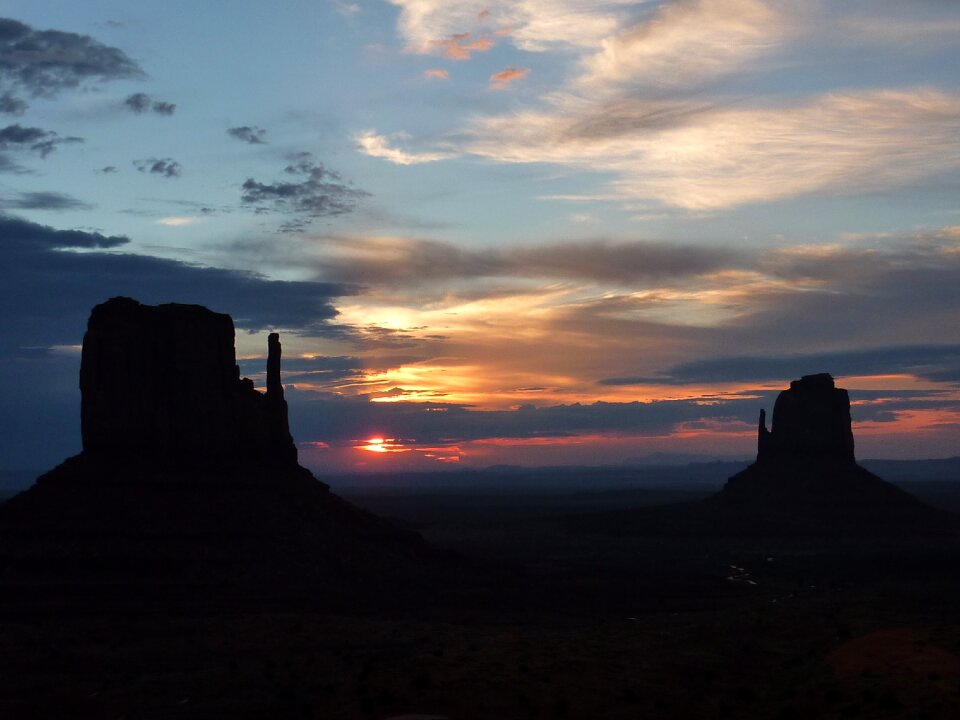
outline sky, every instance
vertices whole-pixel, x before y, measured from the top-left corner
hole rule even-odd
[[[281,332],[291,425],[303,464],[322,472],[468,468],[495,465],[617,464],[650,458],[750,457],[755,451],[757,416],[791,379],[828,371],[850,392],[858,457],[947,457],[960,452],[960,4],[951,0],[645,0],[494,0],[112,1],[0,0],[0,408],[0,470],[46,468],[79,451],[79,350],[91,306],[120,294],[148,303],[199,303],[234,316],[241,371],[262,385],[267,332]]]

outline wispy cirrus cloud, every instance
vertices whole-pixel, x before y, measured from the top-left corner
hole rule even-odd
[[[754,202],[764,202],[814,192],[869,191],[900,187],[955,168],[960,160],[960,97],[925,88],[836,92],[775,107],[745,107],[745,103],[714,107],[688,101],[652,103],[641,100],[623,100],[608,106],[597,106],[572,97],[558,98],[552,110],[486,118],[476,123],[466,149],[471,153],[503,162],[549,162],[617,173],[611,189],[624,198],[656,199],[662,203],[692,210],[713,210]]]
[[[391,0],[402,9],[397,29],[411,48],[423,47],[440,37],[474,27],[510,27],[509,43],[530,52],[564,48],[572,59],[564,85],[507,114],[476,119],[465,130],[459,150],[501,163],[550,163],[614,175],[607,193],[628,202],[651,201],[699,213],[817,193],[869,193],[917,185],[957,168],[959,159],[960,95],[926,86],[870,87],[809,90],[802,94],[767,90],[748,98],[727,89],[746,78],[775,80],[778,74],[788,78],[830,77],[816,54],[797,59],[802,43],[836,43],[836,37],[863,49],[877,43],[917,52],[926,34],[939,48],[956,36],[947,31],[960,21],[940,3],[925,3],[923,12],[906,16],[895,2],[852,2],[841,8],[819,2],[801,6],[781,0],[669,0],[659,3],[586,3],[573,0],[493,2],[484,18],[476,18],[473,4],[427,0]]]
[[[373,157],[381,158],[400,165],[410,165],[434,162],[455,157],[455,153],[445,152],[410,152],[391,146],[389,138],[369,130],[355,136],[358,147],[364,154]]]
[[[441,69],[428,69],[424,71],[424,76],[429,79],[440,79],[444,80],[449,79],[449,74],[447,70]]]
[[[584,57],[582,74],[575,81],[579,90],[590,93],[626,85],[642,84],[656,86],[688,85],[739,70],[763,53],[777,47],[794,30],[795,22],[779,3],[768,0],[690,0],[664,3],[648,18],[602,40],[599,51]]]

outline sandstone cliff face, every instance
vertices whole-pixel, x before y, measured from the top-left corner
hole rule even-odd
[[[231,317],[198,306],[175,304],[147,306],[128,298],[114,298],[93,309],[84,340],[80,379],[82,399],[81,422],[84,452],[96,456],[129,456],[146,458],[167,466],[221,466],[252,462],[295,464],[298,457],[287,425],[287,409],[280,380],[280,342],[276,333],[269,337],[267,394],[258,393],[250,380],[240,378],[234,352],[234,329]]]

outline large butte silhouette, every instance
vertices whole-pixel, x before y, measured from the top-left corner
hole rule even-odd
[[[400,602],[436,575],[438,559],[420,537],[343,501],[298,463],[280,377],[281,348],[278,334],[269,335],[266,392],[257,391],[252,380],[241,378],[235,357],[233,319],[197,305],[172,304],[148,306],[121,296],[94,307],[84,339],[80,375],[83,451],[39,478],[33,487],[0,506],[0,591],[34,601],[128,601],[138,596],[147,604],[157,601],[239,603],[280,601],[352,606],[385,600]]]

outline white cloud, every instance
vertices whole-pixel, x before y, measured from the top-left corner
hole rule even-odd
[[[503,162],[549,162],[617,173],[611,188],[623,198],[646,198],[693,210],[712,210],[748,203],[774,200],[817,191],[852,192],[899,187],[960,165],[960,97],[927,89],[832,93],[787,106],[771,107],[713,106],[700,107],[679,103],[624,102],[607,109],[574,97],[558,100],[550,112],[528,112],[484,119],[475,124],[467,152]]]
[[[699,212],[820,192],[851,193],[902,187],[957,168],[960,163],[960,96],[929,88],[841,90],[798,98],[788,95],[791,78],[831,77],[815,57],[798,60],[801,41],[830,55],[842,44],[851,48],[922,46],[924,38],[949,39],[960,18],[939,2],[925,3],[925,10],[914,12],[891,0],[852,0],[842,5],[820,0],[685,0],[588,2],[584,0],[494,0],[481,6],[465,0],[389,0],[401,8],[398,31],[412,51],[437,52],[444,37],[495,38],[498,30],[508,29],[502,40],[526,51],[564,50],[576,63],[564,87],[543,95],[537,104],[506,114],[474,120],[464,133],[460,152],[508,163],[552,163],[615,174],[615,179],[598,194],[632,202],[640,199]],[[364,151],[399,163],[424,162],[452,156],[450,152],[411,154],[390,147],[384,138],[369,133]],[[755,74],[774,84],[757,84],[759,95],[749,100],[722,94],[717,79]],[[764,87],[778,87],[780,92],[764,100]]]
[[[366,131],[356,136],[359,149],[366,155],[384,159],[396,164],[405,165],[428,163],[447,159],[456,156],[452,153],[440,152],[425,152],[419,153],[409,152],[390,146],[388,138],[370,131]]]
[[[630,83],[659,86],[685,84],[726,74],[741,68],[759,55],[777,46],[791,33],[792,21],[789,15],[767,0],[683,0],[662,5],[652,16],[601,42],[601,49],[584,60],[584,73],[576,82],[580,89],[588,91]]]

